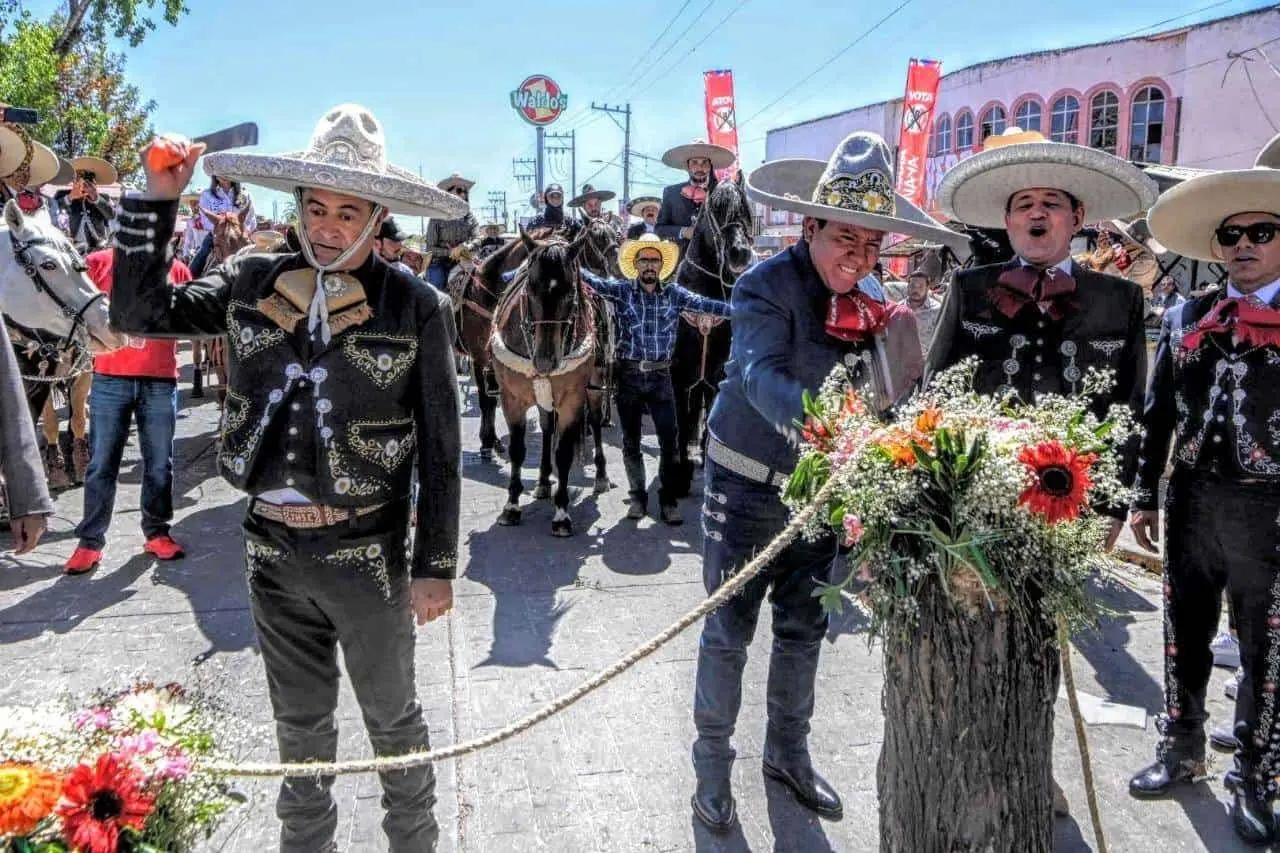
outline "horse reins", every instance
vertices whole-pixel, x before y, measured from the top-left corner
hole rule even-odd
[[[89,309],[106,296],[104,292],[96,292],[78,309],[74,308],[51,287],[27,253],[32,246],[49,245],[57,246],[56,241],[42,237],[20,242],[10,230],[9,236],[15,260],[19,263],[37,291],[51,299],[65,316],[71,319],[72,325],[66,335],[59,338],[60,346],[45,341],[36,330],[28,330],[9,320],[10,324],[26,337],[40,345],[41,349],[52,346],[60,362],[62,354],[68,353],[74,345],[78,344],[87,352],[89,348],[88,331],[84,318]],[[57,378],[40,376],[25,376],[21,378],[35,381],[53,382]],[[83,273],[87,268],[82,259],[76,258],[72,268]]]
[[[711,233],[720,271],[715,273],[705,268],[694,259],[691,253],[687,253],[682,261],[707,276],[718,281],[722,289],[722,296],[726,298],[734,283],[725,281],[724,268],[727,262],[725,242],[722,230],[730,225],[727,221],[723,226],[717,220],[708,199],[700,211],[700,216],[705,216],[711,225]],[[701,336],[700,366],[698,376],[687,392],[690,397],[697,388],[704,384],[714,389],[716,385],[707,379],[707,361],[709,353],[709,341],[711,332],[725,321],[725,318],[704,316],[682,311],[681,318],[691,325]]]

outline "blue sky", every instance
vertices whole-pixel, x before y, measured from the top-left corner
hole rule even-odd
[[[176,29],[163,25],[129,56],[127,73],[156,104],[156,129],[196,135],[249,119],[260,123],[262,151],[294,150],[304,145],[317,118],[333,105],[348,101],[365,104],[384,122],[392,162],[436,180],[457,171],[477,181],[471,203],[480,206],[490,190],[506,190],[509,206],[529,202],[512,175],[512,158],[533,156],[534,132],[509,106],[509,92],[530,73],[548,74],[568,93],[570,108],[549,131],[577,130],[579,185],[622,150],[622,131],[606,116],[588,110],[591,101],[633,105],[633,150],[652,157],[704,133],[702,71],[724,67],[734,71],[743,165],[750,169],[762,161],[767,129],[901,94],[910,57],[941,59],[944,73],[987,59],[1165,29],[1260,7],[1259,0],[1131,0],[1112,4],[975,2],[964,0],[878,0],[598,0],[433,2],[301,0],[187,0],[191,10]],[[680,176],[658,163],[637,160],[632,195],[651,193]],[[763,114],[765,107],[891,12],[884,25]],[[621,169],[609,165],[591,181],[599,188],[621,190]],[[548,176],[569,185],[568,164],[552,158]],[[269,215],[273,194],[255,190],[258,208]],[[33,1],[37,14],[54,4]],[[666,36],[643,54],[670,23]]]

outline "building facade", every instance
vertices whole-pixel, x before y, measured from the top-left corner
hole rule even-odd
[[[927,176],[930,209],[938,183],[951,166],[980,149],[985,138],[1013,126],[1036,130],[1050,139],[1092,146],[1132,161],[1208,169],[1247,168],[1280,123],[1280,73],[1271,68],[1280,59],[1280,11],[1277,6],[1152,35],[993,60],[943,75],[933,118]],[[857,129],[879,133],[896,149],[902,118],[901,97],[769,131],[766,138],[766,160],[788,157],[826,158],[839,140]],[[781,211],[765,211],[764,231],[786,238],[798,235],[799,219]]]

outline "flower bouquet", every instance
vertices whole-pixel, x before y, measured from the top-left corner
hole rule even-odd
[[[1050,777],[1053,708],[1058,682],[1058,619],[1074,626],[1091,622],[1095,611],[1085,582],[1105,560],[1102,547],[1110,520],[1092,508],[1128,505],[1117,448],[1129,439],[1135,429],[1128,408],[1114,407],[1099,419],[1092,404],[1108,392],[1112,379],[1108,374],[1090,373],[1080,398],[1043,397],[1033,406],[972,392],[973,361],[949,369],[896,411],[894,422],[884,423],[846,383],[840,367],[805,405],[802,457],[784,495],[793,506],[808,505],[828,481],[811,533],[835,529],[849,555],[849,569],[815,593],[832,612],[842,609],[846,590],[858,583],[873,637],[883,638],[885,741],[879,769],[882,849],[1052,849]]]
[[[230,792],[222,780],[202,768],[202,762],[215,757],[215,710],[209,702],[174,685],[138,684],[123,692],[101,696],[81,710],[0,708],[0,853],[184,853],[213,832],[225,812],[242,798]]]

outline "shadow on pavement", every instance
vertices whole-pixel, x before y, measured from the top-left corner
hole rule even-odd
[[[1156,612],[1157,607],[1117,578],[1095,578],[1088,584],[1094,597],[1109,614],[1102,617],[1096,630],[1081,630],[1073,636],[1073,645],[1088,660],[1097,681],[1107,697],[1117,703],[1145,708],[1153,712],[1163,708],[1163,689],[1132,655],[1130,627],[1136,622],[1136,614],[1148,614]]]
[[[0,611],[0,644],[14,643],[33,639],[48,631],[59,634],[68,634],[88,619],[134,597],[138,591],[130,588],[155,561],[147,554],[138,554],[115,570],[99,569],[88,575],[61,577],[51,585]]]
[[[752,853],[742,829],[740,822],[735,822],[727,832],[721,833],[714,833],[695,817],[691,817],[691,823],[695,844],[696,853]]]
[[[1245,851],[1274,850],[1274,846],[1262,848],[1246,845],[1235,835],[1226,805],[1216,798],[1214,787],[1221,782],[1205,782],[1192,786],[1183,785],[1176,788],[1173,798],[1183,810],[1205,849],[1217,853],[1241,853]]]
[[[765,785],[769,821],[773,836],[775,853],[802,851],[809,853],[834,853],[834,849],[826,835],[821,821],[815,814],[799,804],[789,790],[778,781],[765,778]]]

